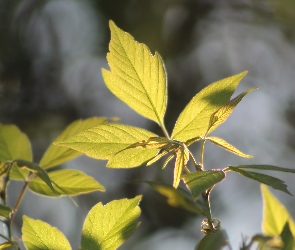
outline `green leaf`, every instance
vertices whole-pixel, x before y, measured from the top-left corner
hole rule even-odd
[[[72,249],[68,241],[62,233],[56,228],[40,220],[35,220],[24,215],[23,218],[22,239],[27,250],[31,250],[35,249],[42,250],[47,250],[51,249],[60,250],[65,250]]]
[[[156,135],[146,130],[135,127],[119,124],[109,124],[107,125],[100,125],[96,127],[89,129],[71,137],[63,141],[55,142],[56,145],[62,146],[73,149],[85,154],[90,157],[98,159],[110,159],[118,152],[139,141],[146,140],[151,137],[156,137]]]
[[[3,217],[4,218],[8,220],[10,220],[11,216],[12,209],[10,207],[0,204],[0,215],[1,221]]]
[[[96,249],[103,250],[110,250],[117,249],[135,230],[139,224],[137,221],[140,215],[140,209],[138,205],[139,201],[141,200],[141,196],[137,196],[132,199],[128,199],[114,200],[105,205],[105,206],[99,203],[92,208],[88,214],[85,220],[82,232],[81,247],[82,250]]]
[[[151,186],[154,190],[158,192],[162,195],[166,197],[167,197],[167,203],[172,206],[175,207],[180,207],[184,209],[193,213],[200,214],[206,216],[206,213],[201,205],[197,206],[197,204],[192,200],[191,195],[184,190],[180,189],[181,188],[176,189],[172,187],[169,185],[154,182],[150,181],[143,181],[146,183]]]
[[[82,153],[72,149],[63,147],[56,146],[54,143],[65,140],[70,137],[88,129],[95,127],[102,124],[106,124],[108,120],[103,117],[93,117],[88,119],[82,120],[78,120],[73,122],[69,125],[66,128],[51,144],[46,151],[43,156],[39,164],[42,168],[46,169],[57,166],[78,156],[82,154]]]
[[[188,148],[184,146],[180,147],[176,152],[176,157],[174,171],[174,176],[173,187],[176,189],[178,187],[184,168],[189,160],[189,152]]]
[[[268,189],[265,185],[261,185],[261,189],[263,201],[263,215],[262,230],[265,235],[270,236],[276,236],[281,234],[286,223],[288,222],[291,231],[293,236],[295,235],[295,225],[294,221],[283,204],[280,203],[276,198]]]
[[[146,164],[150,160],[157,154],[158,150],[159,149],[153,148],[130,148],[132,149],[128,149],[121,151],[113,156],[107,163],[107,167],[112,168],[131,168],[140,166]]]
[[[0,245],[0,250],[18,250],[20,249],[17,243],[13,242],[6,242],[1,244]]]
[[[160,125],[163,125],[163,120],[167,104],[167,85],[166,74],[163,61],[157,52],[153,56],[147,46],[141,43],[136,42],[131,35],[123,31],[114,24],[114,22],[110,21],[111,39],[109,46],[110,51],[107,55],[107,59],[110,67],[110,71],[102,69],[102,73],[105,83],[112,93],[141,115],[156,122]]]
[[[182,141],[186,141],[192,138],[200,136],[204,136],[208,128],[209,123],[211,115],[221,107],[227,103],[230,99],[241,79],[245,76],[247,72],[246,71],[239,74],[232,76],[211,84],[196,94],[185,108],[180,115],[177,121],[172,134],[172,139],[174,139]]]
[[[27,136],[23,133],[14,125],[8,125],[0,124],[0,161],[3,162],[8,161],[12,161],[16,159],[23,159],[28,161],[32,161],[32,154],[31,145],[29,140]],[[10,178],[15,179],[19,179],[23,180],[27,177],[28,171],[19,169],[15,166],[13,166],[10,174]]]
[[[225,178],[225,173],[221,170],[209,170],[207,171],[201,171],[188,174],[187,174],[182,177],[187,187],[191,192],[194,199],[197,199],[200,194],[208,189],[212,187],[216,184],[221,181]]]
[[[286,222],[280,235],[284,244],[282,250],[292,250],[295,248],[294,241],[295,243],[294,236],[292,234],[289,224],[289,222]]]
[[[295,169],[291,169],[287,168],[279,167],[271,165],[237,165],[235,166],[229,166],[232,168],[247,169],[264,170],[276,171],[285,172],[295,173]]]
[[[54,188],[52,185],[52,183],[46,171],[36,164],[35,163],[22,160],[16,160],[17,165],[21,168],[23,168],[27,169],[31,172],[35,174],[46,183],[47,186],[54,192],[58,195],[59,194]]]
[[[206,137],[206,140],[208,140],[215,144],[216,145],[221,147],[228,151],[238,155],[242,157],[248,158],[252,158],[252,156],[250,155],[245,154],[230,144],[224,140],[218,137]]]
[[[228,167],[227,169],[234,172],[238,173],[246,177],[254,180],[259,182],[270,186],[275,189],[282,191],[292,196],[292,195],[287,188],[287,185],[281,180],[277,178],[267,175],[259,173],[248,171],[243,170],[238,167]]]
[[[105,191],[104,187],[91,177],[87,175],[81,171],[68,169],[62,169],[64,170],[59,170],[48,173],[50,179],[54,185],[56,190],[59,192],[58,194],[54,192],[45,184],[43,180],[38,177],[31,180],[29,184],[29,188],[30,190],[39,194],[49,196],[71,195],[76,195],[98,191]]]
[[[207,134],[214,130],[220,125],[224,122],[226,121],[226,120],[230,115],[233,111],[234,109],[243,98],[246,95],[254,90],[258,89],[256,88],[251,88],[246,91],[242,93],[217,110],[217,111],[212,114],[209,121],[209,124],[206,135]]]
[[[196,247],[195,250],[216,250],[223,249],[223,247],[229,245],[229,240],[227,234],[225,230],[219,230],[217,231],[212,233],[205,236],[199,243]]]

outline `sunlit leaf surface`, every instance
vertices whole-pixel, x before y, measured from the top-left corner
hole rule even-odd
[[[42,195],[50,196],[71,195],[77,195],[85,193],[89,193],[95,191],[104,191],[104,187],[91,177],[80,171],[76,170],[66,169],[62,169],[64,170],[59,170],[48,173],[48,175],[58,193],[52,191],[44,181],[38,177],[37,177],[30,181],[29,186],[30,190]]]
[[[110,71],[103,69],[102,72],[104,80],[108,88],[120,99],[141,115],[162,125],[167,103],[167,91],[166,74],[162,59],[157,52],[153,56],[146,45],[136,42],[132,36],[128,33],[123,31],[114,24],[114,22],[110,21],[111,39],[109,46],[110,51],[107,55],[107,59],[110,67]]]
[[[138,196],[132,199],[128,199],[114,200],[105,205],[99,203],[92,208],[88,214],[85,220],[82,232],[81,249],[84,250],[96,249],[103,250],[113,250],[118,248],[135,230],[138,227],[139,223],[137,220],[140,215],[140,209],[138,205],[140,200],[141,200],[141,196]]]
[[[184,141],[200,136],[204,136],[208,128],[211,115],[221,107],[227,103],[228,103],[237,86],[241,80],[246,74],[248,72],[242,72],[242,73],[229,77],[211,84],[196,94],[182,112],[179,117],[176,123],[172,134],[172,138],[177,140]]]
[[[53,144],[56,142],[63,141],[70,137],[79,133],[83,131],[97,126],[103,124],[107,123],[107,119],[103,117],[93,117],[88,119],[75,121],[66,127],[66,128],[55,140],[48,148],[44,154],[39,164],[42,168],[47,169],[61,164],[78,156],[82,154],[82,153],[72,149],[58,146]]]
[[[40,220],[35,220],[24,215],[23,218],[22,235],[22,239],[26,249],[31,250],[36,250],[34,249],[43,250],[47,250],[51,249],[60,250],[71,250],[71,247],[68,241],[62,233],[56,228]]]

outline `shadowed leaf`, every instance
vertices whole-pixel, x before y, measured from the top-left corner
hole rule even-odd
[[[207,171],[203,171],[187,174],[182,177],[186,185],[191,192],[194,199],[197,199],[200,194],[213,186],[224,179],[225,177],[225,173],[221,170],[209,170]]]
[[[232,113],[234,109],[243,98],[246,95],[254,90],[258,89],[256,88],[252,88],[242,93],[236,97],[220,108],[215,112],[211,115],[208,128],[207,131],[206,135],[207,134],[214,130],[220,125],[224,122],[226,121],[226,120],[230,115]]]
[[[10,220],[10,217],[12,210],[10,207],[0,204],[0,217],[4,218],[8,220]]]
[[[246,177],[254,180],[259,182],[270,186],[275,189],[282,191],[292,196],[292,195],[287,188],[287,185],[281,180],[277,178],[267,175],[259,173],[247,171],[243,170],[238,167],[229,167],[225,169],[238,173]]]
[[[196,247],[195,250],[218,250],[223,249],[224,246],[229,245],[229,240],[227,234],[225,230],[219,230],[215,232],[207,235],[204,237]]]

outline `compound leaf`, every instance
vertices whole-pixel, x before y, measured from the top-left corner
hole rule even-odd
[[[31,145],[29,140],[27,136],[23,133],[14,125],[8,125],[0,124],[0,162],[11,161],[18,159],[23,159],[28,161],[32,161],[32,154]],[[10,173],[10,177],[13,179],[19,179],[24,180],[28,174],[28,170],[21,170],[17,168],[14,164]]]
[[[68,138],[63,141],[59,141],[54,144],[62,146],[73,149],[85,154],[90,157],[98,159],[108,159],[112,158],[115,154],[133,144],[139,141],[146,140],[151,137],[156,137],[156,135],[146,130],[135,127],[119,124],[109,124],[105,125],[101,125],[87,130]]]
[[[261,185],[261,189],[263,201],[263,216],[262,229],[264,234],[270,236],[276,236],[281,234],[286,223],[288,222],[289,224],[290,229],[294,237],[295,235],[295,225],[294,221],[283,204],[280,203],[277,199],[268,189],[265,185]]]
[[[242,157],[248,158],[252,158],[252,156],[250,155],[245,154],[230,144],[224,140],[218,137],[206,137],[206,140],[208,140],[217,145],[223,148],[228,151],[238,155]]]
[[[110,71],[102,69],[102,73],[105,83],[112,93],[141,115],[156,122],[161,125],[163,125],[163,120],[167,104],[167,85],[166,74],[163,62],[160,56],[157,52],[153,56],[147,46],[141,43],[136,42],[130,34],[123,31],[114,24],[114,22],[110,21],[111,39],[109,46],[110,51],[107,55],[107,59],[110,67]]]
[[[57,166],[82,154],[82,153],[72,149],[58,146],[53,143],[63,141],[70,137],[88,129],[95,127],[99,125],[107,123],[107,119],[103,117],[93,117],[88,119],[82,120],[78,120],[73,122],[69,125],[66,128],[51,144],[46,151],[43,156],[39,164],[42,168],[46,169]]]
[[[172,139],[174,139],[182,141],[186,141],[192,138],[204,135],[207,131],[211,115],[221,107],[227,103],[230,99],[241,79],[245,76],[247,72],[246,71],[239,74],[232,76],[211,84],[196,94],[185,108],[180,115],[175,125],[172,135]]]
[[[217,111],[212,114],[209,121],[209,126],[206,134],[209,133],[214,130],[220,125],[224,122],[226,121],[226,120],[230,115],[238,104],[246,95],[254,90],[258,89],[256,88],[251,88],[246,91],[242,93],[217,110]]]
[[[128,199],[114,200],[105,205],[105,206],[101,203],[99,203],[92,208],[88,214],[85,220],[82,232],[81,247],[82,250],[96,249],[105,250],[110,250],[117,249],[136,229],[140,223],[136,221],[140,215],[140,209],[138,205],[141,199],[140,195],[132,199]]]
[[[31,250],[35,249],[42,250],[54,249],[59,250],[70,250],[71,246],[65,236],[56,228],[40,220],[35,220],[24,215],[23,217],[22,238],[26,249]]]
[[[68,169],[64,169],[62,170],[58,170],[48,173],[48,175],[53,184],[57,184],[54,189],[58,190],[58,194],[54,192],[45,184],[43,180],[38,177],[31,180],[29,184],[29,188],[30,190],[39,194],[49,196],[72,195],[77,195],[85,193],[89,193],[95,191],[105,191],[104,187],[91,177],[87,175],[81,171]]]
[[[225,173],[221,170],[208,170],[206,171],[201,171],[188,174],[187,174],[182,177],[187,187],[191,192],[194,199],[197,199],[200,194],[213,186],[224,179],[225,177]]]
[[[248,178],[255,180],[259,182],[270,186],[275,189],[282,191],[290,195],[292,195],[287,188],[287,186],[284,181],[281,180],[277,178],[267,175],[259,173],[248,171],[243,170],[238,167],[229,167],[225,169],[238,173]]]

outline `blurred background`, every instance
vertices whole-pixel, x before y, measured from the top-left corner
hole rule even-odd
[[[47,146],[73,120],[95,116],[120,117],[122,123],[142,127],[162,135],[157,125],[143,118],[113,96],[105,86],[101,74],[101,68],[107,68],[106,55],[110,38],[108,22],[111,18],[122,29],[132,34],[137,41],[145,43],[153,53],[156,49],[163,58],[167,69],[169,94],[166,125],[170,133],[178,116],[189,101],[200,89],[217,80],[248,70],[248,74],[242,81],[235,95],[251,87],[258,86],[259,90],[252,93],[241,102],[227,122],[215,131],[215,135],[223,138],[244,152],[253,155],[253,159],[243,159],[208,144],[205,153],[205,168],[223,168],[229,165],[246,164],[269,164],[291,168],[295,168],[295,28],[295,2],[290,0],[121,0],[0,0],[0,123],[15,124],[31,139],[35,162],[39,161]],[[139,179],[150,180],[172,184],[172,164],[163,171],[159,162],[149,167],[142,167],[129,170],[107,170],[105,161],[97,161],[83,156],[59,167],[79,169],[92,176],[107,188],[105,193],[97,192],[73,198],[79,203],[77,208],[67,197],[55,199],[43,197],[27,192],[16,218],[15,235],[20,236],[22,223],[21,216],[25,214],[33,218],[43,220],[60,229],[70,241],[74,250],[79,247],[81,230],[87,212],[98,202],[106,203],[113,199],[130,198],[143,193],[141,224],[137,232],[119,249],[148,250],[176,249],[191,250],[201,238],[200,224],[203,219],[181,209],[170,207],[163,197],[144,184],[131,184],[127,179]],[[227,231],[233,249],[237,249],[244,238],[261,232],[262,204],[259,183],[229,172],[225,181],[217,185],[211,195],[213,216],[221,220],[221,225]],[[283,193],[271,190],[288,208],[291,214],[295,217],[294,198]],[[295,194],[295,176],[290,174],[272,173],[276,177],[285,180],[291,193]],[[10,200],[12,205],[20,191],[21,183],[15,182],[10,185]],[[198,146],[192,150],[198,155]]]

